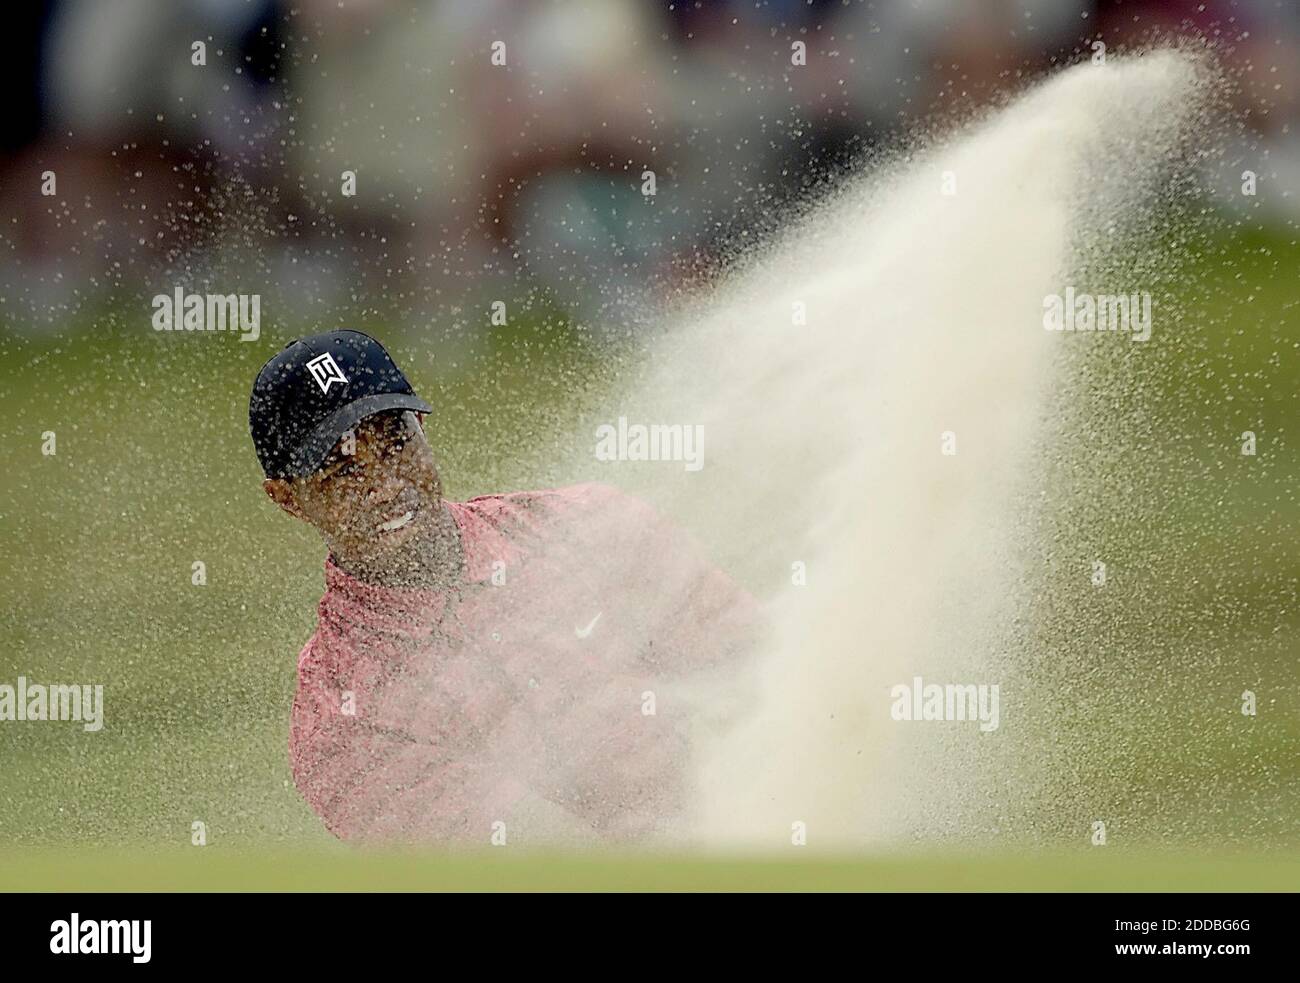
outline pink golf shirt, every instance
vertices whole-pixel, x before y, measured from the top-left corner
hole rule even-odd
[[[291,725],[290,758],[297,787],[331,832],[344,839],[488,842],[497,821],[508,821],[521,800],[557,805],[595,837],[646,835],[682,808],[689,743],[686,708],[672,696],[672,682],[698,670],[718,669],[748,650],[759,621],[755,600],[705,559],[696,543],[644,502],[599,483],[552,490],[486,496],[447,505],[460,531],[465,563],[462,583],[454,589],[392,589],[359,582],[327,559],[317,631],[301,651]],[[515,828],[514,843],[532,832]]]

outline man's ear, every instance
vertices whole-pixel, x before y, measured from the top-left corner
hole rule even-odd
[[[263,484],[264,489],[270,498],[282,509],[294,517],[305,520],[305,515],[299,506],[290,481],[279,478],[265,478]]]

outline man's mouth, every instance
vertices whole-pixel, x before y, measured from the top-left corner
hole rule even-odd
[[[377,528],[379,532],[391,532],[402,528],[408,525],[415,517],[417,509],[412,508],[379,524]]]

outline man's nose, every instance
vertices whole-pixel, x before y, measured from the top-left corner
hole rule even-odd
[[[395,461],[387,460],[372,469],[371,479],[366,494],[368,501],[375,503],[382,503],[394,499],[402,490],[405,484]]]

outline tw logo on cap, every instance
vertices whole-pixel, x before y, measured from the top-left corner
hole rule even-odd
[[[307,362],[307,368],[323,393],[327,393],[330,386],[335,380],[345,385],[349,382],[341,369],[328,352],[314,358]]]

